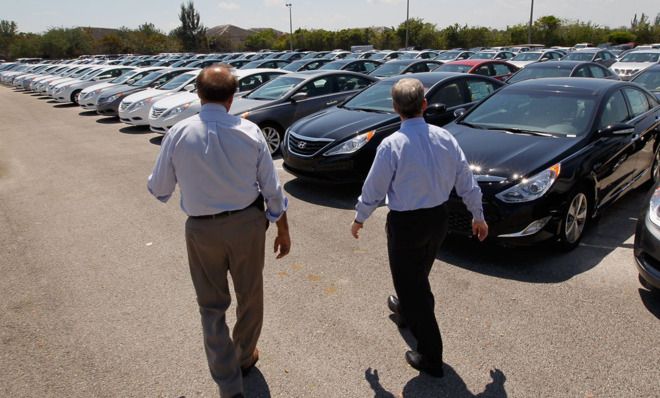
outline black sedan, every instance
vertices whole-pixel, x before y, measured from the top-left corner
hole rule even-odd
[[[652,170],[657,169],[659,145],[660,105],[653,95],[635,84],[613,80],[576,78],[555,78],[530,80],[506,86],[480,103],[458,120],[445,127],[454,135],[464,151],[483,193],[485,215],[490,227],[490,235],[504,244],[530,243],[550,239],[556,240],[565,248],[570,249],[578,244],[589,221],[604,208],[631,190],[652,179]],[[471,216],[458,198],[453,195],[449,202],[450,215],[450,232],[470,235]]]
[[[654,65],[647,68],[640,72],[630,80],[630,81],[640,85],[655,94],[656,98],[660,99],[660,65]]]
[[[402,74],[428,72],[437,68],[443,64],[443,62],[433,60],[421,59],[396,59],[398,60],[393,60],[381,65],[369,74],[372,76],[380,78],[388,77]]]
[[[400,125],[400,118],[394,111],[392,106],[391,89],[396,82],[408,76],[398,75],[380,81],[339,106],[322,111],[300,120],[291,126],[286,135],[282,151],[284,167],[294,175],[325,181],[343,183],[359,182],[363,180],[371,167],[377,147],[384,138],[397,131]],[[456,73],[425,72],[414,75],[425,87],[428,106],[425,116],[428,122],[438,125],[444,125],[488,95],[503,86],[502,82],[484,76]]]
[[[337,60],[327,63],[319,68],[319,70],[341,70],[355,72],[359,73],[368,74],[380,66],[382,62],[376,60],[368,59],[343,59],[341,60]]]
[[[594,62],[602,65],[606,67],[609,67],[617,61],[617,57],[612,53],[606,49],[596,48],[586,48],[588,49],[577,50],[569,53],[562,58],[562,61],[579,61]]]
[[[640,281],[644,286],[657,293],[660,292],[660,185],[656,184],[645,203],[642,211],[637,223],[634,245],[634,253]],[[658,168],[654,169],[656,181],[660,179],[658,175]]]
[[[611,70],[593,62],[575,61],[550,61],[533,63],[526,66],[510,77],[506,82],[510,84],[532,79],[556,77],[577,77],[600,78],[616,80],[620,80],[618,76]]]
[[[315,70],[328,63],[332,61],[328,59],[303,59],[301,60],[294,61],[287,65],[281,68],[281,69],[293,72],[297,72],[309,70]]]
[[[285,130],[294,122],[303,117],[328,107],[334,106],[357,92],[377,81],[375,78],[352,72],[340,71],[318,71],[295,72],[278,77],[264,84],[250,93],[240,98],[235,98],[230,111],[235,115],[239,115],[259,125],[269,145],[272,154],[279,149]]]
[[[152,72],[138,80],[130,80],[125,84],[118,85],[104,90],[97,100],[96,109],[98,114],[106,116],[117,116],[119,105],[124,98],[131,94],[151,88],[156,88],[166,83],[170,80],[183,73],[193,70],[192,68],[181,68],[171,69],[162,69]]]

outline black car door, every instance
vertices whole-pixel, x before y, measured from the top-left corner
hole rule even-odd
[[[355,86],[345,85],[339,85],[336,77],[341,75],[323,75],[312,80],[297,90],[296,93],[305,93],[307,97],[291,104],[291,111],[288,115],[290,120],[283,126],[287,127],[296,120],[325,108],[335,105],[352,94]],[[354,77],[347,74],[346,76]]]
[[[656,107],[656,103],[649,102],[650,98],[642,91],[634,87],[627,87],[622,90],[630,107],[631,119],[628,123],[634,126],[635,130],[633,137],[634,147],[631,157],[634,162],[635,172],[635,178],[639,177],[644,174],[650,175],[650,171],[654,158],[654,144],[657,138],[658,115],[660,114],[660,108]]]
[[[428,104],[443,104],[447,107],[445,112],[432,114],[428,113],[426,117],[427,122],[441,126],[450,122],[456,118],[455,112],[461,109],[468,110],[478,102],[500,87],[489,79],[487,79],[465,74],[467,75],[449,81],[440,85],[427,94]]]

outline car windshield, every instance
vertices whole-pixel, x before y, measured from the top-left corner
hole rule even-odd
[[[594,95],[579,93],[550,91],[544,90],[533,91],[514,90],[512,85],[512,89],[503,91],[490,97],[480,104],[460,122],[477,128],[499,130],[504,130],[514,133],[536,133],[577,137],[586,134],[596,106],[596,99]]]
[[[304,81],[304,79],[284,76],[273,79],[263,85],[244,97],[245,98],[260,100],[274,100],[279,99],[286,95],[290,90]]]
[[[388,55],[388,53],[378,52],[379,53],[374,53],[368,58],[374,60],[379,60],[384,59],[384,57]]]
[[[90,68],[85,68],[81,69],[72,74],[71,77],[78,77],[83,75],[88,72]]]
[[[569,77],[572,69],[568,68],[549,67],[537,68],[527,67],[522,69],[510,78],[507,82],[510,83],[514,83],[526,80],[542,78],[561,77]]]
[[[660,55],[660,53],[628,53],[618,62],[658,62]]]
[[[395,81],[384,81],[371,86],[352,98],[341,107],[351,110],[357,110],[374,112],[393,113],[393,109],[391,91],[392,87],[395,83]]]
[[[469,57],[472,59],[491,59],[497,54],[494,52],[479,52]]]
[[[289,71],[298,71],[298,69],[302,67],[307,63],[310,61],[304,59],[302,60],[295,61],[281,68],[281,69]]]
[[[633,82],[638,84],[651,91],[660,91],[660,69],[655,69],[646,71],[642,73],[632,80]]]
[[[517,55],[510,60],[515,61],[536,61],[540,58],[542,54],[540,53],[526,52],[524,52]]]
[[[412,52],[413,53],[408,52],[407,53],[403,53],[397,58],[402,59],[413,59],[420,53]]]
[[[253,61],[246,64],[239,68],[240,69],[248,69],[257,68],[264,62],[261,60],[257,61]]]
[[[448,72],[453,72],[466,73],[474,67],[470,65],[454,64],[444,64],[437,68],[435,71]]]
[[[149,72],[138,72],[132,71],[130,72],[124,72],[124,74],[119,76],[114,79],[110,81],[110,83],[119,84],[125,83],[125,82],[134,77],[137,77],[139,73],[145,74]]]
[[[454,51],[448,51],[439,55],[434,59],[439,60],[452,60],[459,56],[460,54],[460,52]]]
[[[392,76],[396,75],[401,74],[404,69],[410,65],[408,64],[395,62],[397,63],[386,63],[380,66],[371,73],[369,73],[373,76],[383,77]]]
[[[152,83],[153,82],[162,75],[162,71],[154,71],[139,79],[140,80],[135,80],[131,83],[129,83],[129,85],[137,87],[145,87]]]
[[[336,61],[334,62],[330,62],[320,67],[319,69],[324,70],[335,70],[340,69],[347,64],[341,61]]]
[[[190,80],[196,77],[196,74],[192,74],[184,73],[174,78],[165,84],[158,88],[161,90],[173,90],[178,88],[182,85],[187,83]]]
[[[99,75],[105,71],[105,69],[98,69],[81,77],[81,80],[88,81],[94,78]]]
[[[561,59],[564,61],[568,60],[575,61],[591,61],[594,55],[594,53],[586,53],[574,52],[568,54]]]

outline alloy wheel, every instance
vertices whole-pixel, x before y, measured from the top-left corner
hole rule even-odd
[[[269,148],[271,155],[275,153],[279,148],[281,143],[281,139],[279,131],[275,128],[271,126],[265,126],[261,128]]]
[[[584,193],[580,192],[574,196],[569,206],[564,224],[564,232],[567,242],[571,244],[577,242],[581,236],[587,220],[588,210],[588,199]]]

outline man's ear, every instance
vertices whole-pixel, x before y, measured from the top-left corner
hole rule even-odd
[[[232,105],[234,96],[232,96],[225,102],[225,106],[228,113]]]
[[[428,102],[426,98],[424,98],[422,104],[422,114],[423,114],[425,110],[426,110],[428,106]]]

